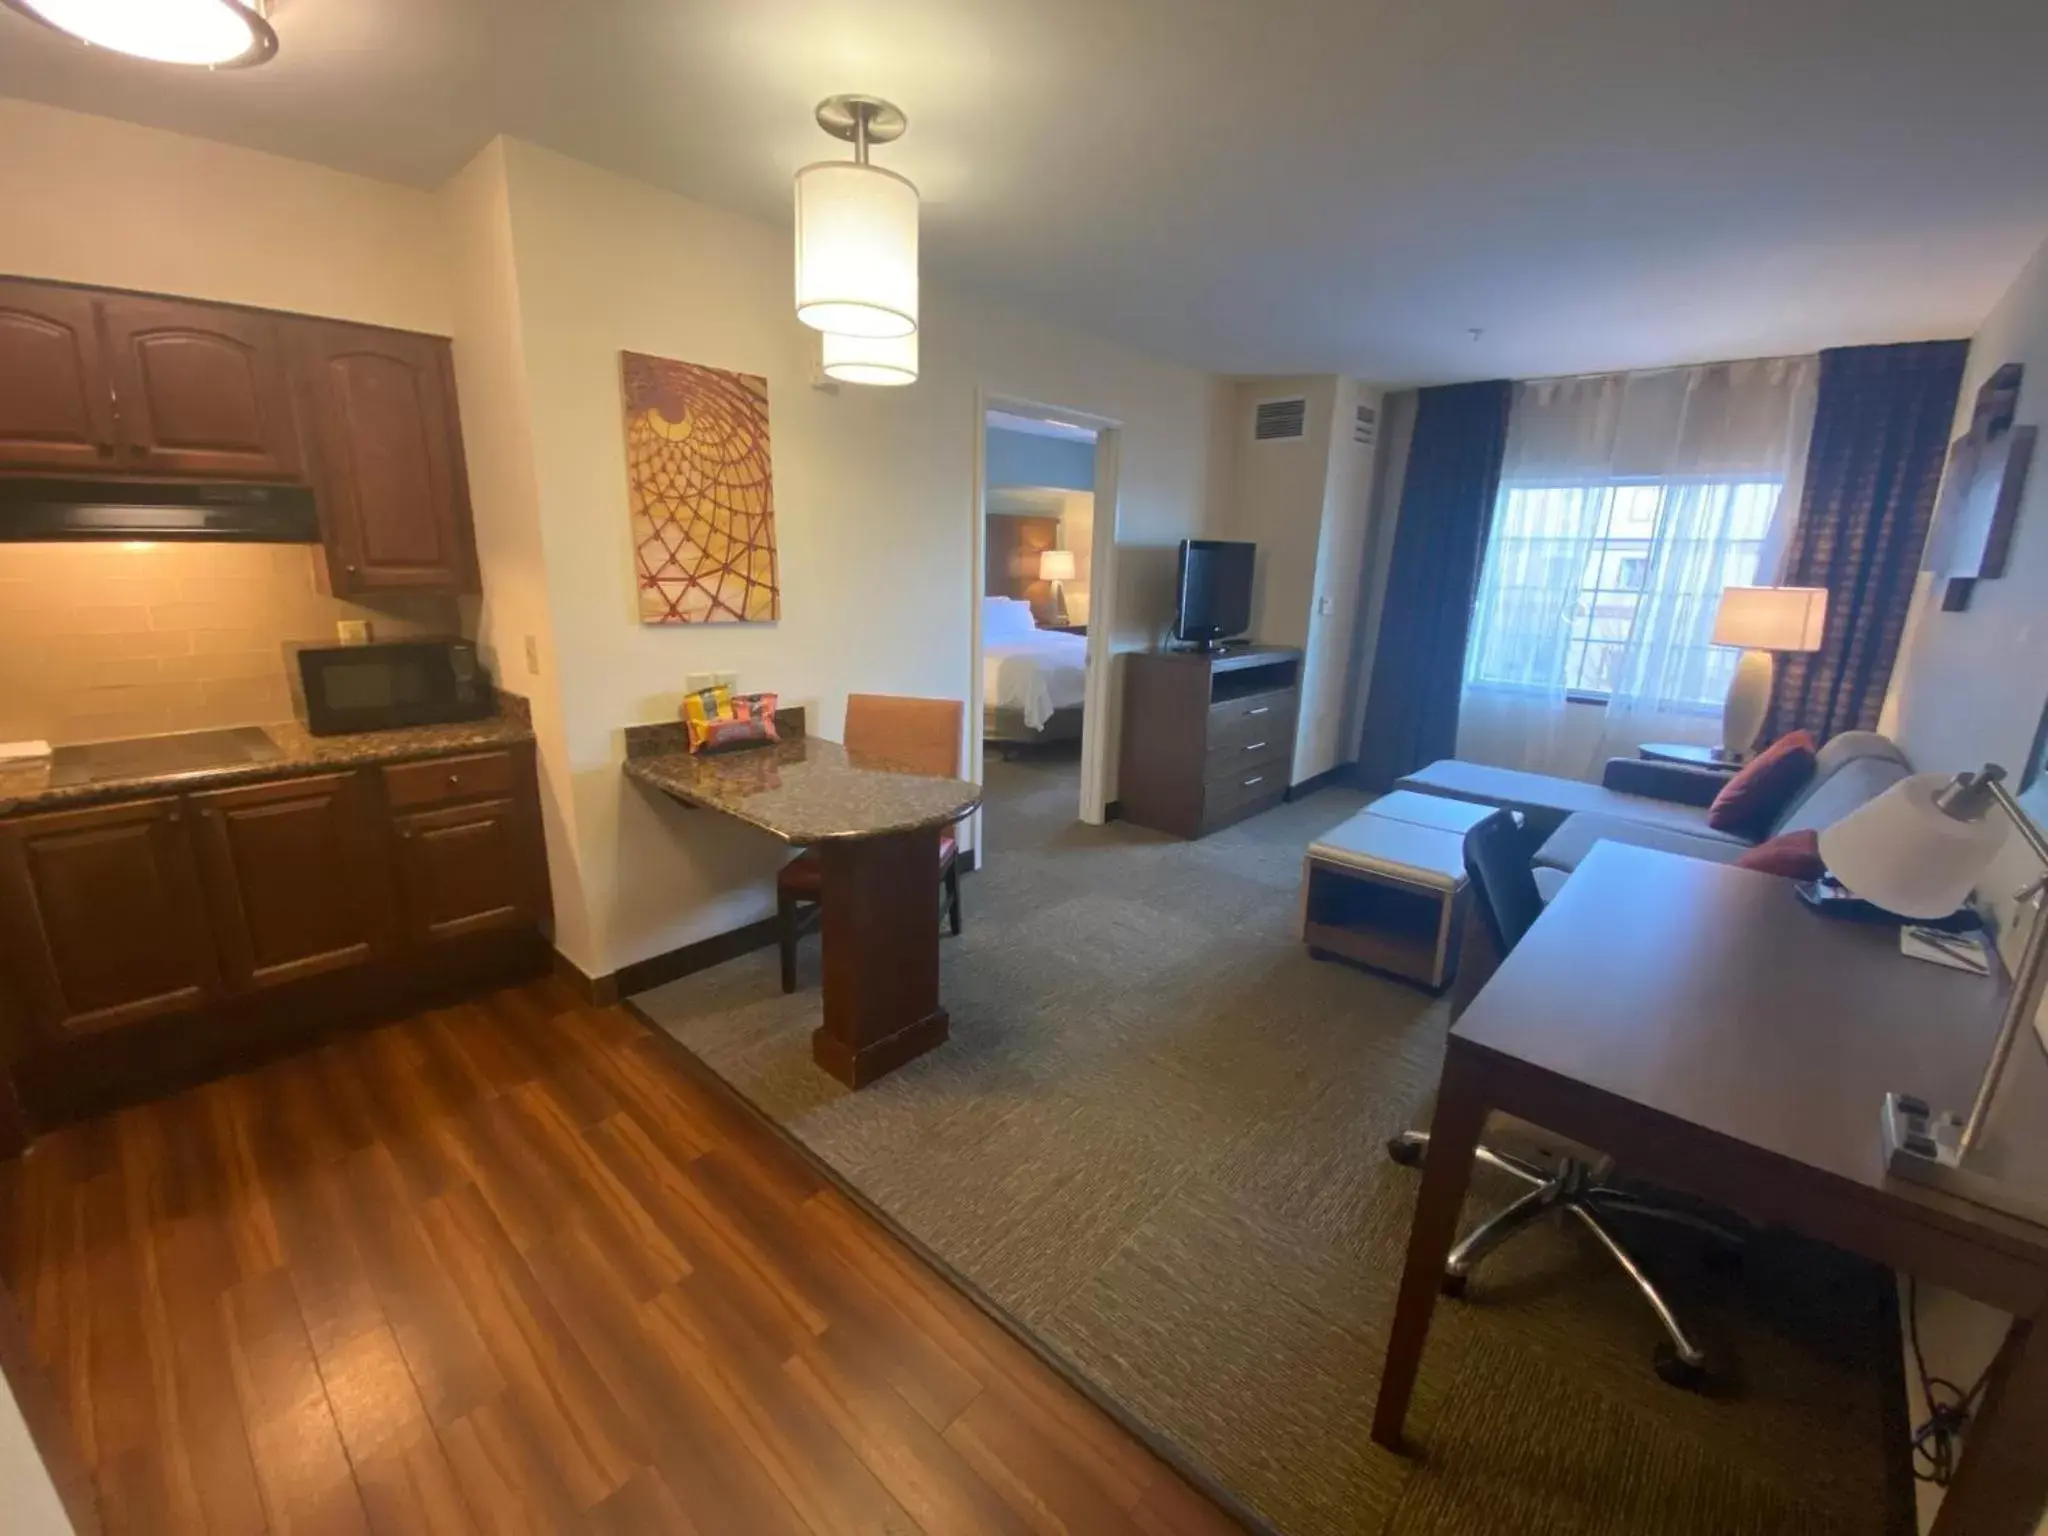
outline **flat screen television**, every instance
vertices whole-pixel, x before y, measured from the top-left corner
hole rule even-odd
[[[1247,541],[1183,540],[1179,552],[1176,614],[1173,631],[1177,640],[1206,649],[1243,634],[1250,627],[1255,545]]]

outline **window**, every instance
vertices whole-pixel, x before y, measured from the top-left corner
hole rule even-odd
[[[1655,661],[1662,698],[1682,707],[1717,710],[1726,696],[1739,653],[1708,644],[1722,587],[1753,584],[1782,485],[1776,478],[1608,480],[1590,484],[1504,483],[1500,493],[1467,663],[1468,682],[1549,690],[1604,699],[1623,684],[1621,670],[1638,629],[1667,638]]]

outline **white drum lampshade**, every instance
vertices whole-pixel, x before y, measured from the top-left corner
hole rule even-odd
[[[912,335],[918,326],[918,192],[907,179],[870,164],[837,160],[808,165],[797,173],[795,184],[796,230],[796,307],[799,320],[817,330],[849,337],[890,338]]]
[[[2008,832],[2005,818],[1958,819],[1939,808],[1935,797],[1950,781],[1941,774],[1922,774],[1903,780],[1819,833],[1819,852],[1830,873],[1854,895],[1901,916],[1923,919],[1944,918],[1960,907],[1992,862]]]
[[[1039,579],[1046,581],[1063,581],[1075,579],[1077,572],[1074,553],[1067,550],[1049,549],[1041,552],[1039,564]]]
[[[1723,751],[1734,758],[1748,752],[1755,744],[1768,711],[1774,676],[1774,651],[1807,652],[1818,650],[1824,639],[1828,592],[1819,588],[1729,586],[1723,590],[1710,643],[1743,648],[1725,705]]]
[[[821,333],[821,366],[825,376],[841,382],[877,386],[902,386],[917,382],[919,366],[919,338],[917,333],[899,337],[855,337],[829,332]]]

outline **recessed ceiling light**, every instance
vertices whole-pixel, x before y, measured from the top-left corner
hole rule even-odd
[[[241,67],[265,62],[277,51],[277,36],[262,13],[269,8],[262,0],[253,5],[237,0],[0,0],[19,12],[86,43],[152,61],[195,67]]]

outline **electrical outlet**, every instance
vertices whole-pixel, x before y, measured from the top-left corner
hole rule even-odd
[[[338,640],[345,644],[368,644],[373,638],[371,620],[343,620],[336,621],[336,631]]]
[[[727,671],[711,673],[712,686],[725,688],[730,691],[737,691],[737,673]]]
[[[1329,616],[1333,610],[1333,600],[1328,596],[1322,596],[1317,599],[1317,614],[1323,616]]]
[[[536,635],[529,634],[524,637],[524,653],[526,666],[529,676],[538,676],[541,670],[538,640]]]
[[[686,674],[684,681],[684,692],[693,694],[704,691],[714,686],[715,674],[700,671]]]

